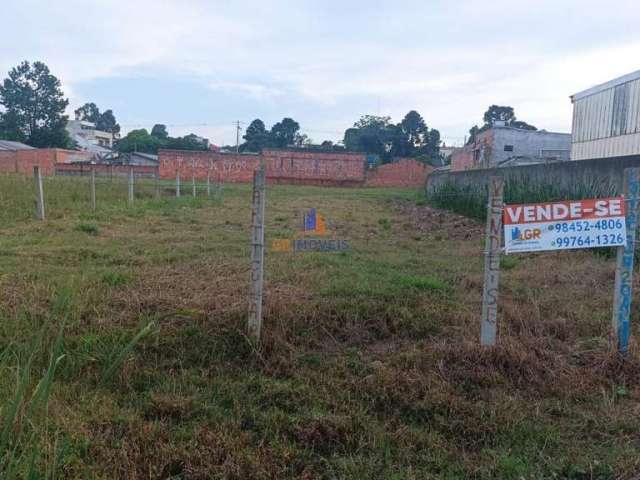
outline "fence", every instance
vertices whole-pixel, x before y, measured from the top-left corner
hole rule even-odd
[[[98,169],[85,170],[67,175],[45,176],[41,168],[36,165],[32,176],[17,174],[0,174],[0,220],[4,223],[27,220],[35,217],[40,219],[59,218],[74,212],[88,212],[112,209],[132,208],[139,203],[147,203],[155,201],[165,202],[180,196],[198,198],[216,198],[222,193],[223,185],[218,182],[196,182],[194,178],[188,178],[180,187],[177,181],[161,180],[130,168],[112,175]]]

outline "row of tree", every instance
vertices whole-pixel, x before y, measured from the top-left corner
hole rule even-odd
[[[245,141],[240,147],[240,151],[258,152],[264,148],[313,147],[329,150],[338,150],[360,152],[377,155],[386,163],[394,157],[413,157],[430,163],[439,162],[440,134],[438,130],[428,128],[422,116],[417,111],[410,111],[399,124],[393,124],[390,117],[365,115],[345,132],[342,146],[327,140],[315,146],[306,135],[300,133],[299,123],[290,118],[286,118],[267,129],[263,120],[257,119],[252,121],[243,137]]]
[[[199,150],[206,150],[208,147],[208,142],[194,134],[190,134],[183,137],[169,137],[166,126],[162,124],[155,124],[150,133],[145,129],[140,129],[132,130],[124,137],[117,142],[116,149],[120,152],[138,152],[156,154],[160,149]]]
[[[309,138],[304,134],[300,133],[300,124],[291,118],[286,117],[281,121],[273,125],[271,129],[267,129],[264,122],[259,119],[253,120],[247,128],[243,138],[245,141],[240,147],[240,151],[253,152],[258,152],[265,148],[301,147],[310,144]]]

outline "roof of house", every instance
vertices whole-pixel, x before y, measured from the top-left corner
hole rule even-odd
[[[0,140],[0,151],[8,151],[23,150],[34,149],[34,148],[25,144],[19,142]]]
[[[586,97],[615,87],[626,83],[640,79],[640,70],[621,76],[609,81],[592,87],[583,91],[579,92],[575,94],[570,97],[572,102],[579,100]]]
[[[131,154],[129,155],[136,156],[146,159],[158,162],[158,155],[151,154],[139,152],[131,152]]]

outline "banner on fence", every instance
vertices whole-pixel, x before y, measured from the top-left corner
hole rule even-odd
[[[534,204],[506,205],[503,214],[503,219],[506,253],[604,247],[616,247],[625,246],[627,240],[625,220],[626,210],[624,196],[609,198],[551,202]]]

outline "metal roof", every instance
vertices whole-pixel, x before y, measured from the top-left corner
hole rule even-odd
[[[10,151],[23,150],[34,149],[34,148],[25,144],[18,142],[4,140],[0,140],[0,151]]]
[[[594,94],[607,90],[626,83],[640,79],[640,70],[636,71],[628,74],[614,79],[604,83],[597,85],[586,90],[579,92],[575,94],[570,97],[573,102]]]

